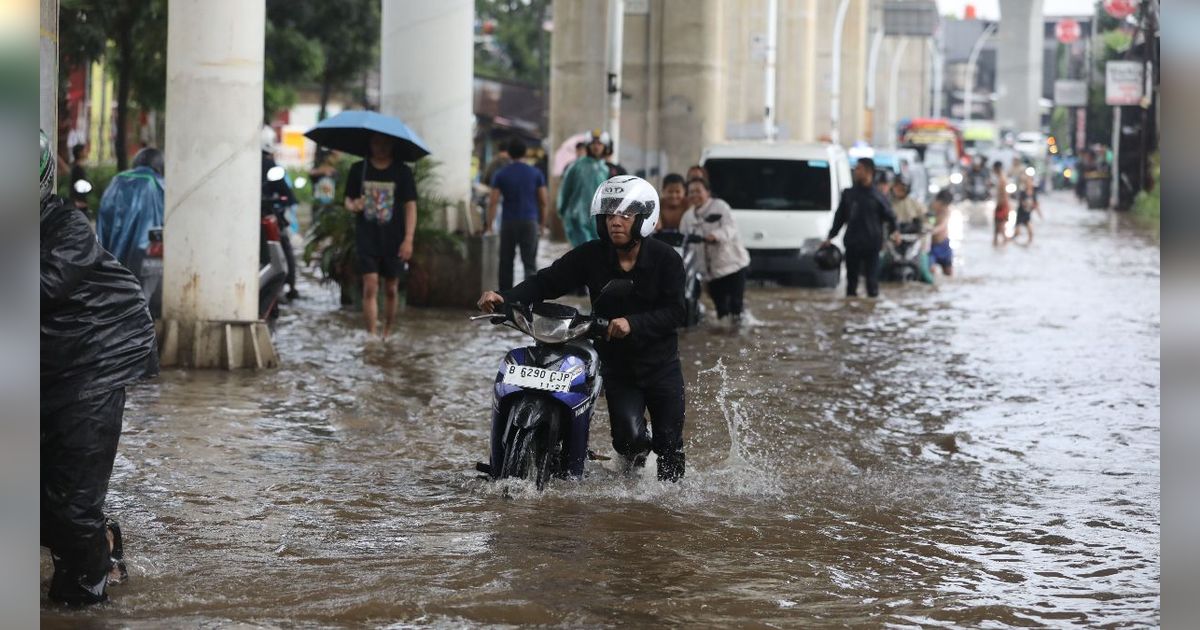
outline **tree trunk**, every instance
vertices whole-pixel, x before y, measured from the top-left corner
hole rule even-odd
[[[318,122],[325,120],[327,117],[327,108],[330,97],[332,86],[332,79],[328,73],[323,73],[322,77],[318,118]],[[317,150],[314,154],[313,162],[314,168],[319,166],[319,160],[321,156],[321,151]]]
[[[318,116],[318,122],[323,121],[327,116],[327,106],[330,98],[332,87],[332,78],[327,74],[323,74],[322,79],[320,98],[320,106]]]
[[[121,25],[116,43],[118,48],[117,79],[115,134],[114,146],[118,171],[125,171],[128,167],[127,132],[129,101],[131,82],[131,71],[132,39],[128,23]]]

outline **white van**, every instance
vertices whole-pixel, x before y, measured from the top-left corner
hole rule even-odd
[[[713,196],[723,199],[732,208],[743,242],[751,254],[750,278],[772,278],[786,285],[835,287],[840,279],[840,271],[825,272],[817,269],[812,255],[828,234],[842,191],[852,185],[850,165],[845,151],[839,146],[830,144],[768,143],[759,142],[714,145],[703,150],[701,163],[708,173]]]

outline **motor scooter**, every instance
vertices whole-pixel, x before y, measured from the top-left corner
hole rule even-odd
[[[489,463],[476,463],[476,469],[493,479],[532,478],[538,490],[543,490],[552,477],[582,478],[588,454],[589,429],[596,400],[602,388],[599,356],[591,342],[607,334],[609,320],[593,315],[583,315],[574,307],[553,302],[542,302],[531,306],[504,303],[497,313],[472,317],[515,329],[533,338],[535,345],[509,349],[499,367],[493,385]],[[612,280],[604,287],[594,304],[628,295],[634,286],[631,280]]]
[[[655,232],[654,238],[672,246],[682,258],[685,275],[683,294],[685,306],[685,327],[694,327],[704,318],[705,308],[702,302],[702,274],[699,268],[699,260],[694,247],[704,242],[703,238],[695,234],[686,234],[679,232]]]

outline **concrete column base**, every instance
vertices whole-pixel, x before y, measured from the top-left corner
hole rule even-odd
[[[160,363],[162,367],[221,368],[228,370],[244,368],[260,369],[279,367],[279,358],[273,346],[267,324],[263,322],[238,322],[165,320],[156,323],[160,348]]]

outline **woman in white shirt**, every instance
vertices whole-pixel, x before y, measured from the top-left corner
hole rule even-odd
[[[697,250],[701,261],[700,266],[720,320],[729,314],[735,323],[741,323],[746,277],[750,261],[749,253],[743,245],[729,205],[721,199],[713,198],[707,181],[701,178],[694,178],[688,181],[687,191],[690,207],[681,220],[680,231],[686,234],[693,234],[703,237],[706,242]]]

